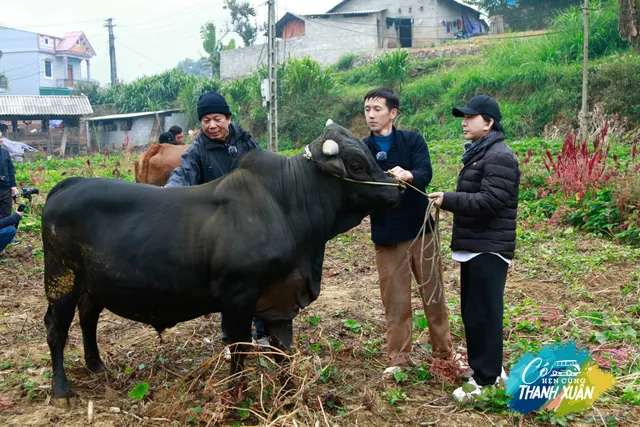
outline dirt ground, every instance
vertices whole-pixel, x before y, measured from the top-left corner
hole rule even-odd
[[[297,376],[297,394],[289,404],[276,409],[279,400],[263,398],[266,392],[274,394],[272,367],[254,354],[247,358],[249,387],[242,395],[262,404],[262,419],[249,412],[230,408],[236,403],[222,383],[229,369],[220,356],[223,348],[220,338],[219,315],[215,314],[180,324],[164,333],[161,340],[151,327],[123,319],[107,311],[103,312],[98,327],[98,342],[108,373],[96,375],[84,368],[81,332],[76,315],[66,347],[66,372],[78,397],[68,409],[51,398],[50,383],[51,370],[43,320],[47,305],[43,290],[42,265],[37,238],[30,242],[26,240],[8,250],[8,261],[0,265],[0,421],[10,426],[89,426],[88,408],[92,406],[92,426],[264,425],[365,426],[403,425],[442,426],[549,425],[530,416],[524,418],[456,406],[449,395],[456,385],[438,383],[435,378],[422,382],[413,380],[398,384],[392,379],[382,379],[385,362],[384,316],[379,294],[373,249],[368,237],[369,226],[366,220],[358,228],[328,243],[321,297],[294,320],[293,368]],[[544,306],[559,307],[574,295],[557,284],[526,279],[516,265],[511,271],[507,287],[507,303],[518,304],[528,298]],[[640,412],[635,408],[620,408],[603,404],[598,411],[628,420],[630,426],[640,421]],[[458,298],[456,263],[445,261],[446,292],[449,299]],[[141,383],[149,383],[149,392],[140,402],[128,396],[129,391]],[[428,352],[420,345],[414,345],[413,356],[417,361],[429,360]],[[460,328],[453,328],[455,346],[464,349]],[[387,400],[396,391],[406,395],[392,407]],[[422,344],[428,343],[428,334],[425,329],[416,339]],[[355,320],[360,328],[344,327],[344,320]],[[452,314],[459,314],[459,308],[452,299]],[[599,286],[600,295],[607,295],[607,287]],[[414,298],[414,309],[421,310],[418,298]]]

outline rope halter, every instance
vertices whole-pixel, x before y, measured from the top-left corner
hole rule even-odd
[[[355,180],[350,178],[344,177],[335,174],[331,174],[334,176],[344,181],[361,184],[398,187],[404,189],[406,188],[407,182],[400,180],[400,182],[395,183],[391,183],[371,181],[367,181]],[[309,145],[305,145],[305,150],[304,157],[308,160],[313,161],[313,156],[310,150]],[[387,175],[389,175],[391,171],[386,171]]]

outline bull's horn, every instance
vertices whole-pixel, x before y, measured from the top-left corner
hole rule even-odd
[[[330,126],[328,125],[335,123],[330,119],[328,119],[325,126]]]
[[[339,147],[337,143],[333,140],[326,140],[323,145],[323,153],[328,156],[334,156],[338,154],[339,152]]]

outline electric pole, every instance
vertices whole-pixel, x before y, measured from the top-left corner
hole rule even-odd
[[[584,0],[584,11],[583,15],[584,19],[584,41],[583,64],[583,80],[582,103],[582,107],[580,121],[580,129],[582,138],[587,140],[588,136],[588,55],[589,41],[588,28],[589,24],[588,15],[589,5],[588,0]]]
[[[117,84],[117,72],[115,50],[115,38],[113,33],[113,29],[116,25],[112,24],[113,18],[106,19],[107,23],[103,26],[108,28],[109,34],[109,47],[110,63],[111,81],[111,85],[114,86]]]
[[[267,94],[268,116],[269,150],[276,152],[278,151],[277,120],[277,55],[276,34],[275,27],[276,21],[275,0],[268,0],[268,90]]]

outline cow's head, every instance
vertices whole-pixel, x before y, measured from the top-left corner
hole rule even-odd
[[[342,184],[345,188],[348,200],[348,210],[367,211],[390,208],[398,204],[402,196],[403,190],[397,186],[389,185],[376,185],[371,183],[379,183],[396,184],[395,180],[390,178],[378,165],[366,145],[345,128],[329,120],[321,136],[309,145],[306,151],[306,157],[314,162],[321,171],[329,175],[333,175],[342,180]]]

